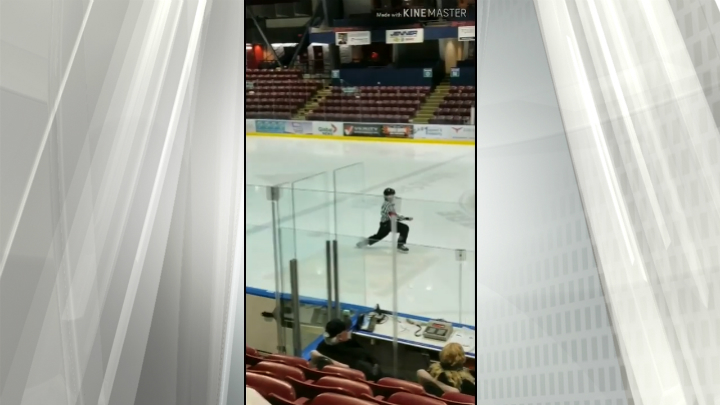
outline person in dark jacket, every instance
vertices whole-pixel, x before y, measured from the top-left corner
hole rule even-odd
[[[325,328],[324,339],[318,346],[316,350],[321,354],[333,360],[347,365],[351,368],[363,372],[368,380],[376,381],[383,377],[378,363],[371,353],[357,341],[353,339],[347,323],[339,319],[333,319],[327,323]]]

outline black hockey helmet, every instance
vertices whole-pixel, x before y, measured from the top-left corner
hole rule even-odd
[[[395,195],[396,193],[394,189],[390,188],[386,188],[383,193],[383,194],[385,197]]]

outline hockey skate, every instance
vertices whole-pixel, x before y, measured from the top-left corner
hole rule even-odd
[[[399,252],[404,253],[409,253],[409,249],[404,245],[398,245],[397,248]]]

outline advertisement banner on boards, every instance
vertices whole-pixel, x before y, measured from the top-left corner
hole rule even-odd
[[[309,121],[297,121],[275,120],[256,120],[255,123],[256,131],[259,133],[282,134],[303,134],[308,135],[313,134],[313,124]]]
[[[382,125],[373,124],[355,123],[343,123],[343,134],[346,136],[377,137],[383,137]]]
[[[413,125],[413,139],[434,140],[441,140],[446,139],[445,136],[444,126],[440,125]]]
[[[443,126],[445,139],[454,140],[476,140],[476,126]]]
[[[458,41],[474,41],[476,37],[476,27],[474,26],[460,26],[462,27],[458,27]]]
[[[313,134],[318,135],[339,136],[343,136],[343,124],[339,122],[313,122]]]
[[[413,134],[413,125],[386,124],[381,126],[381,130],[382,134],[386,137],[395,138],[411,138]]]
[[[418,43],[422,43],[424,40],[424,30],[421,28],[417,28],[413,29],[389,30],[386,31],[386,43],[391,44]]]
[[[371,44],[371,35],[370,31],[351,31],[349,32],[336,32],[336,45],[367,45]]]
[[[253,119],[246,119],[245,128],[246,133],[256,133],[256,127],[255,120]]]
[[[353,123],[345,123],[343,126],[343,132],[345,136],[379,137],[396,138],[411,138],[412,136],[413,129],[412,125],[394,124],[375,124]]]

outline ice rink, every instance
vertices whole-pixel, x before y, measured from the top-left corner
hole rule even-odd
[[[327,299],[325,241],[338,237],[340,300],[346,303],[391,308],[393,295],[391,238],[366,249],[355,249],[355,243],[377,231],[383,189],[393,187],[400,199],[399,208],[400,214],[413,217],[408,244],[411,253],[398,255],[398,312],[475,324],[475,148],[471,146],[371,142],[303,140],[280,138],[248,137],[246,147],[246,221],[247,261],[246,286],[275,291],[271,206],[267,199],[267,187],[285,184],[279,205],[280,249],[283,268],[283,291],[289,291],[288,260],[298,258],[301,296]],[[457,260],[457,250],[466,250],[466,261]],[[296,182],[295,190],[291,193],[291,182]]]

